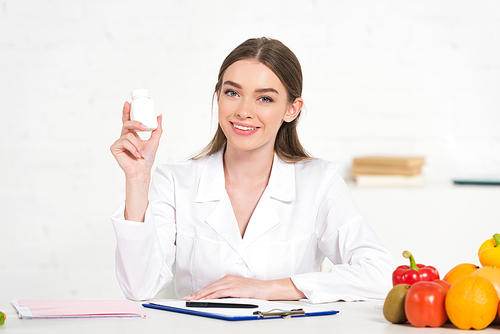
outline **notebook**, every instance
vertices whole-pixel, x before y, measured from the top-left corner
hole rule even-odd
[[[134,301],[126,300],[13,300],[12,302],[18,313],[19,318],[29,319],[58,318],[92,318],[115,317],[144,317],[146,316]]]

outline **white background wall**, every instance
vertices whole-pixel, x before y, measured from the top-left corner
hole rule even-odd
[[[339,162],[346,177],[353,157],[368,154],[422,155],[427,158],[425,173],[427,182],[448,181],[454,176],[498,173],[500,152],[500,1],[449,0],[417,1],[382,0],[336,1],[268,1],[185,1],[1,0],[0,5],[0,213],[0,298],[123,298],[114,275],[114,236],[109,217],[124,198],[123,175],[108,150],[117,138],[121,127],[121,108],[133,88],[149,88],[159,113],[164,113],[164,131],[157,163],[185,160],[208,142],[212,135],[211,98],[220,63],[231,50],[249,37],[266,36],[280,39],[294,51],[302,63],[305,80],[304,97],[307,109],[300,125],[301,140],[313,155]],[[470,221],[476,208],[461,207],[469,216],[438,214],[439,221],[432,221],[431,211],[453,199],[432,189],[402,192],[416,204],[395,205],[382,199],[387,190],[372,191],[353,190],[368,219],[373,217],[384,243],[409,238],[414,253],[436,254],[436,258],[420,258],[421,262],[440,264],[439,254],[450,251],[445,230],[474,232],[473,245],[467,244],[475,260],[479,241],[490,237],[494,231],[481,225],[483,221]],[[392,229],[393,220],[413,219],[422,209],[431,227],[442,222],[446,227],[430,232],[422,227],[409,237],[402,228]],[[491,209],[499,191],[491,188],[480,195],[490,199],[486,206]],[[430,245],[423,237],[429,233],[444,243]],[[389,246],[399,264],[399,243]],[[448,267],[462,260],[448,254]],[[434,206],[419,202],[431,198]],[[499,216],[482,218],[498,222]],[[397,192],[386,198],[401,198]]]

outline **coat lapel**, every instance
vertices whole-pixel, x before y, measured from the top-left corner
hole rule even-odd
[[[282,162],[275,154],[270,179],[268,185],[253,213],[244,235],[243,241],[246,248],[256,240],[280,223],[280,215],[276,209],[279,205],[279,202],[291,202],[295,197],[295,170],[293,164],[289,164]]]
[[[222,159],[223,150],[220,151],[207,158],[201,175],[196,197],[195,202],[212,206],[213,210],[207,210],[208,214],[205,218],[205,222],[238,253],[242,258],[246,257],[241,236],[239,230],[229,198],[225,189],[225,181],[223,167],[223,157]]]
[[[263,235],[280,223],[280,216],[276,209],[280,202],[292,202],[295,198],[295,169],[294,164],[288,164],[283,162],[275,155],[269,182],[251,217],[243,238],[241,237],[232,206],[226,191],[223,167],[222,149],[220,151],[207,158],[201,175],[195,200],[198,203],[204,203],[213,207],[206,217],[205,222],[238,253],[245,262],[247,257],[245,249]]]

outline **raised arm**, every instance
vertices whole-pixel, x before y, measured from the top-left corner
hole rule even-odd
[[[120,137],[110,148],[111,152],[124,172],[126,181],[125,219],[140,222],[144,222],[144,217],[148,204],[148,192],[150,181],[151,171],[155,158],[162,132],[161,121],[161,116],[158,116],[158,125],[157,129],[153,131],[149,140],[142,140],[136,132],[145,130],[145,126],[139,122],[130,120],[130,104],[126,101],[123,107],[122,122],[123,125]]]

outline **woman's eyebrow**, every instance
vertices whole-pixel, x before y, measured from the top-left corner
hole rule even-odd
[[[239,84],[235,82],[228,80],[224,82],[223,85],[229,85],[239,89],[242,89],[242,86]]]
[[[280,93],[275,89],[273,88],[262,88],[260,89],[256,89],[255,92],[262,93],[268,93],[270,92],[278,94]]]
[[[280,93],[275,89],[273,88],[258,88],[260,89],[256,89],[255,92],[260,93],[268,93],[270,92],[278,94]],[[238,89],[242,89],[242,86],[239,84],[235,82],[228,80],[224,82],[223,85],[229,85],[234,87]]]

